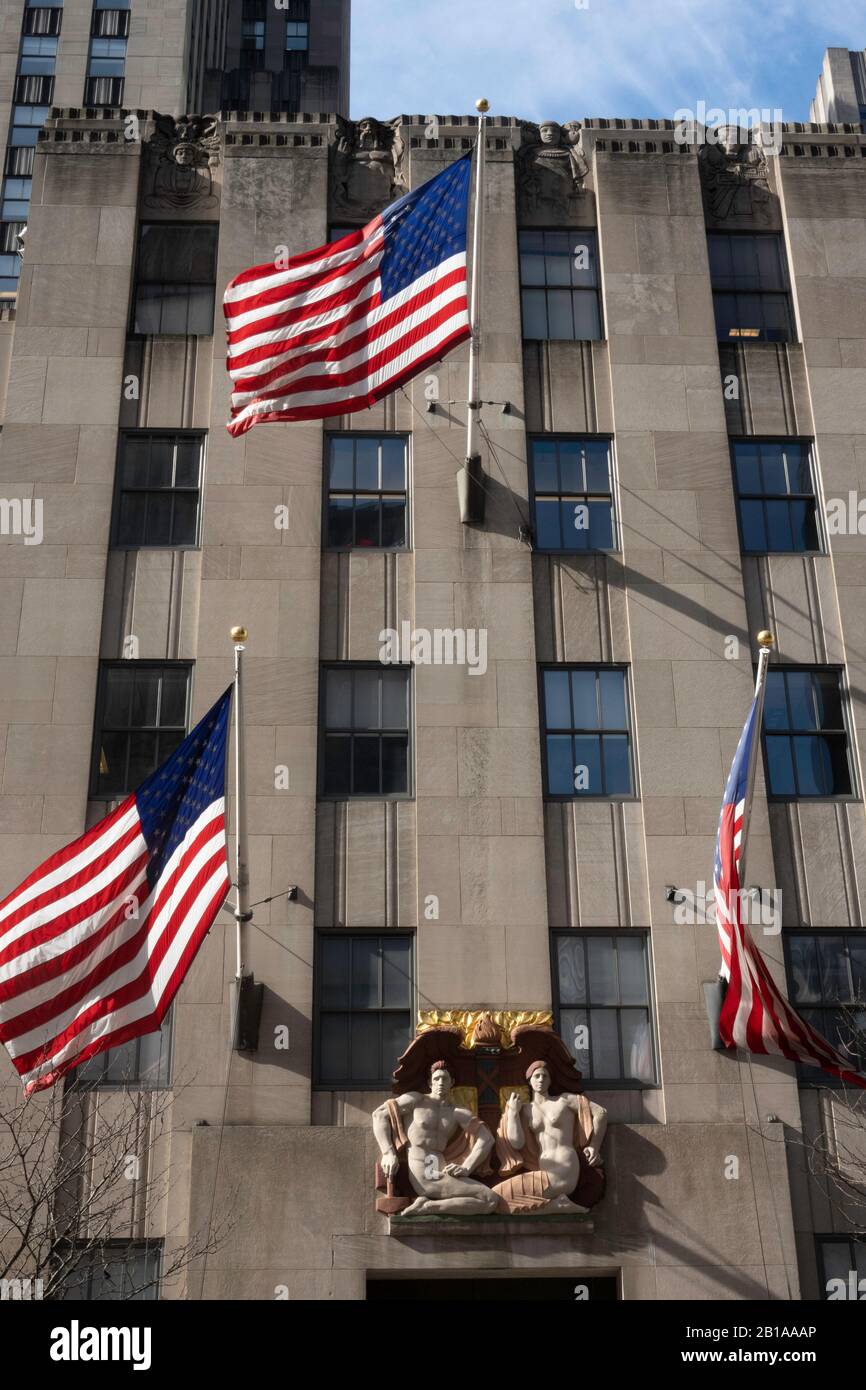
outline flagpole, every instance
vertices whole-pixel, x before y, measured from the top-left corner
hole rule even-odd
[[[756,640],[759,648],[758,666],[755,689],[755,715],[747,778],[742,821],[738,873],[740,889],[744,889],[746,856],[748,846],[748,834],[756,775],[758,751],[760,743],[766,688],[766,680],[771,651],[775,641],[774,635],[765,629],[757,634]]]
[[[236,980],[240,981],[244,974],[243,941],[243,927],[253,916],[249,906],[249,872],[247,840],[244,749],[243,734],[243,655],[249,631],[243,626],[234,626],[230,633],[234,646],[234,722],[235,744],[234,754],[235,810],[235,884],[236,896],[234,912],[236,923]]]
[[[480,301],[481,303],[485,156],[486,152],[486,114],[489,110],[489,100],[480,97],[475,104],[478,114],[478,133],[476,145],[475,184],[472,250],[472,279],[470,303],[470,325],[471,333],[469,355],[466,460],[458,478],[458,491],[460,499],[461,521],[465,522],[483,519],[483,492],[480,485],[481,465],[477,442],[480,407],[480,380],[481,350]]]

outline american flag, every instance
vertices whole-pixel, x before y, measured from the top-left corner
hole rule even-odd
[[[774,981],[742,915],[740,897],[744,815],[747,805],[750,760],[754,741],[758,736],[759,706],[755,696],[734,757],[720,812],[714,867],[714,884],[717,926],[722,959],[721,975],[728,980],[720,1018],[720,1036],[726,1047],[742,1047],[752,1054],[772,1054],[822,1069],[852,1085],[866,1088],[866,1077],[851,1069],[857,1058],[840,1053],[795,1012]]]
[[[466,249],[471,157],[468,153],[423,185],[393,203],[366,226],[320,248],[289,258],[284,268],[273,262],[247,269],[229,283],[224,298],[228,346],[227,366],[233,385],[229,432],[237,437],[258,423],[322,418],[368,408],[471,336],[466,288]]]
[[[231,686],[171,755],[105,818],[38,867],[0,905],[0,1035],[28,1093],[49,1087],[71,1069],[96,1054],[145,1033],[158,1030],[184,975],[223,903],[230,884],[226,860],[225,781]]]

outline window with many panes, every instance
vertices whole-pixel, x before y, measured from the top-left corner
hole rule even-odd
[[[121,797],[131,792],[173,752],[186,736],[191,668],[187,663],[162,663],[129,660],[104,664],[100,667],[92,791],[93,796],[110,798]]]
[[[804,441],[752,439],[731,442],[741,540],[743,552],[756,554],[817,551],[821,548],[818,526],[810,444]]]
[[[127,39],[119,36],[101,36],[95,33],[91,39],[86,77],[84,103],[86,107],[116,106],[122,103]]]
[[[54,97],[54,78],[62,11],[58,5],[26,8],[12,93],[13,104],[0,195],[0,295],[11,296],[16,293],[21,270],[19,234],[27,220],[32,192],[33,159],[39,131]]]
[[[816,1237],[819,1265],[819,1276],[821,1283],[821,1298],[825,1300],[842,1301],[849,1299],[863,1300],[866,1289],[866,1239],[835,1235]]]
[[[172,1020],[173,1011],[169,1010],[159,1031],[148,1033],[89,1058],[71,1073],[74,1086],[95,1089],[125,1088],[152,1089],[167,1088],[170,1083]]]
[[[413,941],[409,934],[340,933],[319,936],[316,963],[316,1078],[320,1086],[356,1087],[389,1085],[396,1062],[411,1039]]]
[[[133,331],[139,334],[209,336],[213,331],[213,322],[216,268],[217,229],[214,224],[143,224],[140,229],[133,327]]]
[[[613,550],[616,544],[611,474],[611,443],[609,439],[547,437],[529,439],[529,471],[534,520],[534,548],[541,551],[578,552]]]
[[[69,1257],[72,1267],[64,1285],[63,1299],[69,1301],[149,1301],[158,1299],[161,1244],[152,1242],[108,1242],[97,1247],[89,1247]]]
[[[595,231],[524,231],[519,231],[520,276],[524,340],[595,340],[601,337],[597,241]]]
[[[832,668],[777,666],[770,669],[767,676],[763,721],[763,733],[768,795],[784,799],[851,796],[854,788],[844,704],[841,670]]]
[[[333,549],[369,548],[384,549],[404,549],[407,544],[407,439],[401,436],[332,435],[327,438],[327,492],[325,545]]]
[[[718,341],[735,340],[785,342],[795,339],[786,256],[781,236],[774,233],[737,233],[709,232],[708,237],[709,262]]]
[[[410,721],[410,668],[343,664],[323,667],[322,672],[322,706],[319,794],[333,798],[407,796],[410,790],[409,733]]]
[[[627,671],[618,667],[560,666],[542,668],[540,694],[546,795],[553,799],[571,799],[583,796],[624,798],[633,796],[633,781]]]
[[[790,999],[797,1011],[817,1032],[846,1057],[850,1057],[853,1070],[866,1070],[866,931],[841,933],[827,930],[815,933],[785,932]],[[833,1078],[822,1070],[800,1066],[801,1081],[833,1085]]]
[[[122,434],[119,443],[114,531],[114,545],[119,548],[170,547],[194,547],[198,542],[199,511],[204,435],[198,434],[135,431]]]
[[[654,1085],[657,1077],[653,1034],[648,939],[645,933],[599,933],[591,931],[554,932],[553,936],[555,1001],[558,1030],[586,1081],[607,1085]]]

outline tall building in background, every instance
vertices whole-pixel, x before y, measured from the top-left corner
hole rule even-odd
[[[866,120],[866,50],[849,51],[843,48],[830,48],[825,51],[821,74],[818,79],[815,96],[810,105],[809,121],[820,123],[858,124]]]
[[[0,149],[3,173],[0,212],[0,302],[15,296],[20,269],[18,252],[22,227],[26,224],[32,184],[33,159],[38,133],[52,108],[79,108],[97,115],[110,109],[153,110],[169,114],[240,109],[272,113],[333,112],[348,115],[350,0],[210,0],[3,0],[0,10]]]
[[[92,1060],[76,1078],[96,1132],[124,1089],[169,1099],[171,1192],[154,1206],[135,1176],[110,1249],[77,1282],[93,1298],[148,1270],[165,1297],[394,1299],[458,1293],[467,1276],[504,1298],[543,1280],[543,1297],[605,1299],[788,1299],[825,1297],[829,1279],[866,1271],[841,1206],[809,1162],[839,1134],[840,1092],[780,1060],[713,1051],[703,989],[719,971],[717,930],[706,918],[720,799],[753,688],[753,633],[776,632],[748,856],[756,935],[771,970],[814,1025],[833,1039],[866,985],[864,761],[866,565],[857,512],[866,455],[866,311],[856,257],[866,245],[866,131],[850,124],[786,125],[775,153],[730,130],[722,144],[678,144],[673,121],[612,118],[540,126],[498,115],[488,125],[482,368],[485,517],[461,525],[455,481],[465,442],[466,349],[366,413],[230,436],[220,296],[238,272],[359,225],[473,147],[474,117],[410,115],[362,121],[251,107],[187,120],[186,64],[150,55],[120,106],[86,107],[83,84],[119,79],[93,70],[91,10],[68,6],[61,26],[40,6],[37,37],[60,38],[57,74],[22,73],[44,128],[13,191],[29,202],[0,457],[6,507],[0,557],[0,897],[150,773],[231,680],[231,624],[246,624],[246,757],[253,917],[246,962],[263,988],[261,1018],[230,1032],[235,923],[224,909],[181,988],[162,1031]],[[466,1106],[495,1121],[514,1076],[515,1028],[570,1051],[589,1100],[607,1110],[606,1193],[590,1213],[411,1225],[391,1204],[370,1124],[392,1095],[392,1071],[416,1030],[446,1039]],[[273,16],[245,19],[231,7],[262,67],[237,63],[225,78],[269,87]],[[440,635],[440,662],[406,651],[383,663],[383,633]],[[228,1210],[237,1216],[205,1258],[173,1275],[178,1246],[213,1233]],[[2,1101],[18,1093],[11,1065],[0,1055]],[[123,80],[132,83],[136,1]],[[19,61],[20,5],[6,59]],[[68,39],[78,77],[61,71]]]

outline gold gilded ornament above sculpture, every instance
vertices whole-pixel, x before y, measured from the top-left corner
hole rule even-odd
[[[419,1011],[416,1036],[442,1029],[458,1030],[461,1035],[461,1048],[472,1049],[479,1046],[495,1046],[508,1050],[515,1048],[514,1031],[517,1027],[553,1028],[553,1016],[550,1010],[507,1010],[427,1009]]]

